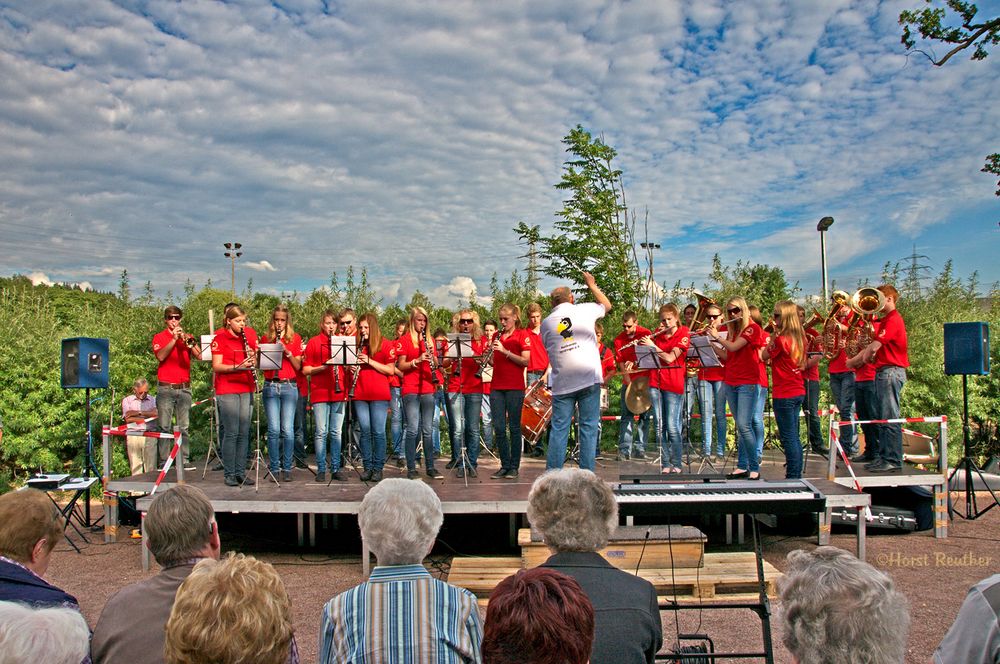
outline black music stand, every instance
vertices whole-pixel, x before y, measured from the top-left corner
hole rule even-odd
[[[361,478],[363,474],[358,469],[356,461],[356,455],[352,453],[352,448],[355,444],[352,434],[353,419],[352,415],[353,401],[351,394],[352,387],[351,380],[345,370],[345,381],[347,385],[340,386],[347,391],[347,397],[343,403],[345,408],[344,419],[341,429],[341,444],[339,464],[343,469],[343,460],[346,459],[354,472]],[[354,336],[346,335],[330,336],[330,358],[323,363],[333,367],[335,372],[339,366],[348,367],[359,366],[357,341]],[[334,480],[332,471],[326,486],[331,486]]]

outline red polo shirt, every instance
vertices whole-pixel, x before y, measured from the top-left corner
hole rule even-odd
[[[876,371],[885,366],[909,367],[907,334],[902,316],[894,309],[882,318],[875,338],[883,344],[876,354],[875,363]]]
[[[324,367],[322,371],[310,375],[310,403],[340,402],[346,400],[347,387],[345,383],[344,374],[342,366],[329,365]],[[311,338],[306,345],[303,364],[312,367],[322,366],[331,356],[330,341],[331,337],[322,333]],[[335,389],[339,380],[340,390]]]
[[[157,381],[167,383],[184,383],[190,381],[191,352],[182,340],[178,340],[171,351],[163,361],[159,363],[157,374]],[[168,345],[174,334],[167,328],[154,336],[152,340],[152,347],[154,354]]]
[[[787,336],[777,336],[774,340],[774,349],[770,356],[770,361],[772,370],[773,388],[772,397],[777,398],[790,398],[805,395],[805,386],[801,368],[793,360],[790,353],[792,348],[791,341]]]
[[[247,356],[242,339],[231,332],[227,327],[216,330],[212,345],[212,356],[221,356],[223,364],[232,365],[237,365],[243,362]],[[228,373],[214,373],[216,394],[233,394],[253,392],[255,385],[255,378],[250,370],[241,370]],[[256,351],[258,345],[256,332],[251,327],[244,327],[247,344],[252,352]]]
[[[738,338],[743,338],[748,341],[737,352],[729,352],[725,367],[725,383],[732,386],[760,383],[760,366],[761,362],[758,351],[760,342],[763,336],[760,326],[752,322],[740,333]]]
[[[669,337],[665,338],[665,334],[661,335],[654,340],[658,349],[664,352],[669,352],[677,348],[683,350],[680,354],[668,367],[651,372],[652,374],[650,385],[664,391],[680,394],[684,393],[686,369],[685,362],[686,352],[690,345],[690,333],[688,327],[681,326]]]
[[[525,368],[510,361],[504,353],[498,351],[493,354],[494,367],[492,385],[492,389],[501,390],[525,390]],[[505,338],[501,332],[500,339],[503,346],[507,351],[516,356],[520,356],[524,350],[531,350],[533,343],[530,332],[522,328],[516,328]]]

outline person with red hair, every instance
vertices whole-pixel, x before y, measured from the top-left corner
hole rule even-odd
[[[521,570],[501,581],[493,591],[487,608],[482,646],[482,660],[484,664],[586,664],[589,660],[594,637],[594,609],[585,592],[574,578],[551,569],[537,567],[529,570]]]

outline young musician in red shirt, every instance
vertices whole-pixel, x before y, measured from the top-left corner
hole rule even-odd
[[[310,395],[315,425],[314,440],[317,467],[316,482],[326,482],[327,456],[327,442],[329,442],[330,467],[332,480],[342,481],[346,480],[340,471],[342,428],[346,413],[345,407],[346,391],[343,367],[326,363],[332,358],[331,337],[335,335],[339,324],[335,312],[328,309],[323,312],[319,327],[319,333],[307,342],[303,362],[303,372],[310,380]]]
[[[853,369],[855,373],[855,402],[857,418],[862,421],[879,419],[879,411],[875,380],[876,376],[875,365],[863,362],[864,348],[860,348],[857,355],[847,357],[846,366]],[[879,425],[872,423],[860,425],[864,435],[865,447],[864,452],[852,458],[852,462],[865,464],[875,461],[878,457],[877,452],[879,448]],[[874,333],[873,338],[877,338],[879,321],[872,321]]]
[[[626,460],[632,457],[644,458],[650,419],[653,415],[651,408],[638,416],[637,431],[633,437],[632,427],[635,422],[635,417],[628,409],[626,402],[626,395],[629,384],[637,378],[644,377],[648,379],[649,371],[632,371],[637,361],[634,345],[640,339],[651,334],[650,330],[638,325],[635,311],[625,311],[622,320],[622,332],[614,338],[613,344],[619,370],[622,374],[622,384],[620,392],[620,422],[618,442],[618,455],[620,460]]]
[[[362,481],[381,481],[386,457],[386,426],[390,397],[389,377],[395,374],[396,342],[383,338],[375,314],[366,312],[358,321],[358,356],[359,364],[350,377],[354,411],[360,430],[359,442],[362,454],[364,471]]]
[[[251,409],[252,401],[257,385],[255,370],[257,365],[256,354],[258,344],[256,332],[246,325],[246,314],[237,304],[230,304],[225,311],[225,325],[215,332],[212,346],[212,367],[215,377],[216,399],[224,434],[221,444],[225,481],[226,486],[253,485],[253,480],[245,476],[245,465],[248,453]]]
[[[712,417],[713,411],[715,416],[716,452],[715,456],[724,457],[727,432],[726,403],[724,378],[725,374],[724,366],[704,367],[699,369],[699,393],[700,411],[702,415],[703,450],[706,457],[712,452],[713,428]],[[706,309],[706,323],[713,328],[719,333],[723,319],[721,308],[715,305],[709,305]]]
[[[436,386],[441,380],[440,371],[431,367],[437,362],[433,354],[435,350],[427,328],[428,322],[427,312],[422,307],[413,307],[406,330],[399,340],[396,365],[403,373],[402,386],[402,396],[406,419],[404,441],[408,479],[416,479],[419,475],[416,466],[416,444],[418,433],[422,438],[424,447],[423,452],[427,476],[433,479],[443,479],[443,475],[434,466],[432,435],[434,416]]]
[[[822,343],[820,333],[813,327],[804,330],[807,344],[807,365],[803,372],[804,385],[806,392],[804,403],[804,413],[807,426],[807,435],[810,446],[813,452],[825,456],[829,451],[824,443],[819,410],[820,383],[819,362],[823,358],[822,349]],[[801,324],[805,324],[805,309],[797,304],[797,311]]]
[[[297,375],[300,368],[303,351],[301,337],[294,332],[288,307],[284,304],[276,306],[272,312],[268,332],[260,343],[281,344],[282,352],[280,370],[264,371],[263,405],[267,418],[267,433],[269,464],[270,473],[277,479],[280,467],[283,481],[292,481],[291,473],[294,447],[294,422],[298,399]]]
[[[499,308],[501,331],[493,342],[493,376],[490,396],[494,435],[501,464],[500,469],[490,479],[516,479],[519,475],[522,439],[520,422],[525,392],[525,369],[529,362],[532,343],[531,337],[520,325],[520,308],[508,302]]]
[[[645,338],[639,344],[656,349],[658,360],[662,368],[651,373],[651,400],[654,407],[660,410],[655,415],[655,421],[661,423],[662,431],[658,437],[661,449],[660,454],[662,473],[682,473],[682,427],[681,420],[684,413],[684,401],[686,366],[685,359],[690,343],[689,329],[679,323],[679,309],[674,303],[660,306],[659,313],[661,333],[655,339]]]
[[[482,377],[477,377],[481,362],[475,357],[481,357],[487,341],[482,335],[478,313],[465,308],[452,316],[452,330],[457,333],[470,335],[472,354],[468,353],[463,343],[463,355],[460,368],[457,359],[448,358],[442,363],[450,372],[446,405],[452,449],[451,458],[447,468],[457,468],[455,477],[476,477],[479,445],[479,424],[483,393]]]
[[[482,387],[483,395],[480,416],[482,427],[482,438],[487,450],[494,450],[494,433],[492,423],[492,413],[490,397],[492,386],[493,365],[489,362],[482,372]],[[493,320],[488,320],[483,323],[484,353],[488,355],[499,328],[498,323]]]
[[[172,430],[174,417],[181,434],[182,446],[182,460],[185,470],[194,470],[195,466],[190,459],[188,431],[192,400],[190,372],[192,347],[198,348],[196,339],[184,331],[180,324],[184,313],[178,306],[170,305],[164,309],[165,328],[152,338],[152,350],[159,364],[157,372],[157,416],[159,431],[168,432]],[[157,448],[158,466],[162,466],[170,453],[173,443],[171,439],[160,439],[149,443]]]
[[[541,306],[535,301],[526,306],[525,310],[527,321],[526,332],[531,335],[531,348],[529,362],[527,367],[526,380],[529,387],[534,383],[546,376],[549,365],[549,358],[540,335],[541,323],[543,315]],[[544,445],[545,432],[543,432],[532,449],[528,442],[523,452],[530,453],[532,457],[540,458],[545,456]]]
[[[799,434],[799,416],[805,395],[805,385],[801,374],[806,363],[806,344],[804,332],[794,303],[787,300],[776,303],[773,314],[775,329],[762,353],[762,359],[770,361],[773,387],[772,406],[786,460],[786,479],[801,479],[803,469],[802,450]]]
[[[897,309],[899,293],[892,285],[886,284],[878,287],[885,297],[885,303],[875,339],[861,354],[865,363],[874,364],[876,372],[875,383],[879,411],[878,419],[892,420],[900,418],[900,395],[906,381],[906,369],[909,365],[908,356],[908,339],[904,321]],[[902,465],[902,429],[900,423],[879,424],[879,446],[876,453],[878,458],[864,467],[871,472],[876,473],[900,472]]]
[[[735,296],[726,303],[726,314],[731,320],[728,326],[726,338],[722,338],[714,328],[709,327],[706,332],[721,345],[720,355],[725,362],[725,380],[730,410],[733,414],[737,430],[738,452],[737,470],[729,474],[729,478],[759,479],[759,465],[756,450],[756,437],[752,427],[757,401],[760,395],[760,363],[759,346],[762,335],[760,327],[750,319],[749,308],[744,298]]]

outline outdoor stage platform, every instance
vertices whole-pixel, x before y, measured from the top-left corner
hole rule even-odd
[[[221,472],[205,471],[202,462],[196,471],[183,472],[183,481],[198,486],[208,495],[216,511],[222,513],[241,513],[296,514],[299,546],[315,545],[316,515],[355,515],[369,486],[361,482],[359,474],[349,465],[342,470],[347,482],[316,483],[310,470],[293,470],[294,481],[278,485],[265,476],[263,466],[256,486],[225,487]],[[544,459],[523,458],[518,479],[490,480],[489,476],[498,468],[498,462],[485,453],[480,459],[478,477],[463,479],[444,469],[447,458],[437,460],[436,467],[445,474],[444,480],[432,480],[421,472],[420,480],[429,484],[441,499],[444,515],[469,514],[501,514],[509,516],[509,542],[516,542],[517,529],[524,525],[528,495],[532,483],[544,470]],[[839,507],[858,511],[857,552],[862,559],[865,554],[865,508],[870,505],[870,497],[856,489],[854,480],[839,462],[833,482],[827,478],[828,460],[816,454],[806,454],[804,475],[826,498],[826,513],[819,514],[819,543],[827,543],[830,535],[830,512]],[[871,475],[858,466],[855,470],[859,486],[925,486],[934,490],[936,537],[947,537],[947,498],[945,474],[908,468],[902,473],[887,475]],[[596,473],[610,483],[619,482],[622,475],[655,474],[660,470],[657,459],[618,461],[606,455],[598,460]],[[156,479],[156,473],[109,480],[107,492],[151,492]],[[694,457],[683,475],[671,475],[672,479],[731,472],[736,461],[731,457],[712,466]],[[784,478],[784,457],[780,450],[766,449],[761,469],[763,481]],[[117,500],[107,499],[105,503],[106,541],[117,538]],[[385,466],[384,478],[405,477],[405,471],[391,462]],[[159,490],[177,483],[177,470],[172,468],[166,475]],[[152,498],[145,496],[136,501],[138,509],[144,513]],[[742,541],[744,519],[736,519],[738,538]],[[365,571],[368,567],[367,551],[362,551]],[[731,524],[727,522],[727,540],[731,539]]]

